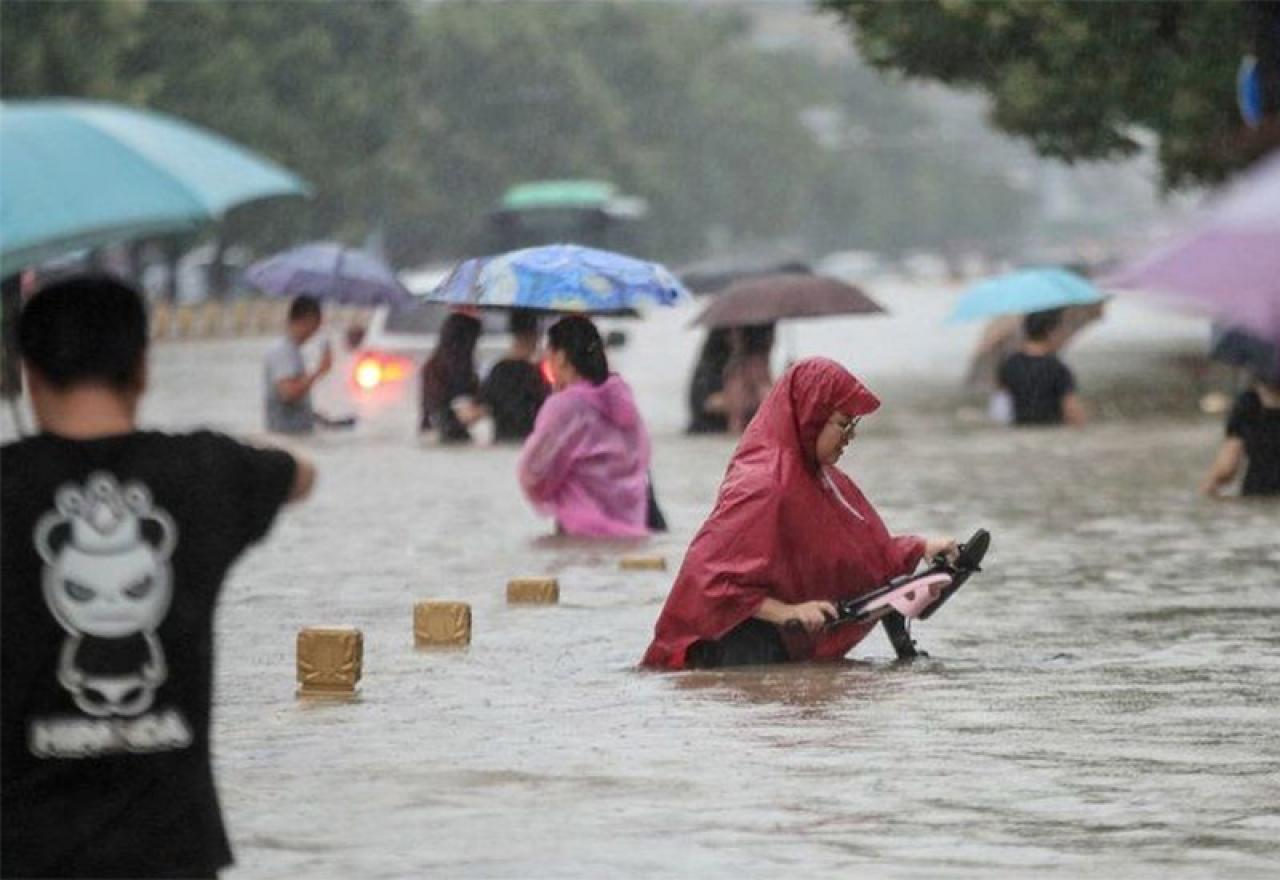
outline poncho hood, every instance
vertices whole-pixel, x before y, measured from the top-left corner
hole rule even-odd
[[[753,419],[731,461],[712,512],[692,541],[655,629],[655,637],[642,663],[650,667],[683,668],[688,648],[698,641],[718,639],[755,614],[766,597],[790,604],[819,599],[834,601],[859,596],[914,568],[923,554],[923,539],[891,536],[870,503],[841,470],[818,463],[814,447],[823,426],[837,410],[856,417],[876,411],[880,401],[859,381],[833,360],[814,358],[798,362],[781,377]],[[834,659],[844,655],[871,627],[851,624],[812,638],[812,659]]]

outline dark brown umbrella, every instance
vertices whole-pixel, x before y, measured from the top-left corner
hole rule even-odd
[[[755,260],[731,257],[705,260],[685,265],[675,270],[678,277],[693,294],[700,295],[720,292],[737,282],[769,275],[786,274],[811,274],[812,270],[805,262],[795,259]]]
[[[692,323],[710,327],[724,327],[766,324],[785,319],[845,315],[886,313],[885,309],[857,287],[832,278],[818,275],[778,274],[745,280],[733,284],[717,296]]]

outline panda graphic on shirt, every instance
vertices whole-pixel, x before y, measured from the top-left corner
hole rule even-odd
[[[44,563],[42,585],[45,602],[67,634],[59,655],[57,679],[83,713],[100,718],[137,716],[147,711],[168,675],[163,648],[156,632],[169,610],[173,592],[172,573],[169,561],[179,535],[171,516],[154,505],[149,490],[139,482],[120,483],[110,473],[93,473],[82,486],[64,484],[55,495],[55,509],[42,516],[34,530],[34,544]]]

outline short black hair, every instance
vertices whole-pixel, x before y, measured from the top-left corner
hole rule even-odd
[[[305,318],[320,317],[322,313],[320,302],[316,297],[309,294],[302,294],[295,297],[290,304],[288,314],[288,321],[292,322]]]
[[[1061,324],[1064,313],[1063,307],[1029,313],[1024,317],[1023,326],[1024,332],[1028,339],[1035,341],[1044,341]]]
[[[140,379],[148,342],[147,315],[142,296],[134,287],[114,278],[98,275],[73,276],[46,286],[32,296],[20,312],[18,328],[18,346],[23,359],[52,387],[62,390],[85,384],[101,384],[119,391],[129,391],[136,388]]]
[[[515,336],[526,335],[536,335],[538,331],[538,315],[534,310],[525,308],[516,308],[511,311],[508,320],[508,328],[510,333]]]

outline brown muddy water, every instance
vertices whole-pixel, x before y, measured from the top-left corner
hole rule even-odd
[[[876,632],[842,665],[663,674],[635,670],[672,575],[617,570],[618,556],[637,547],[554,540],[522,501],[514,480],[515,449],[423,449],[412,439],[412,412],[310,445],[323,479],[311,503],[289,512],[229,579],[220,611],[215,743],[220,789],[238,861],[228,878],[730,876],[1021,877],[1275,877],[1280,864],[1280,506],[1199,500],[1194,490],[1222,431],[1194,405],[1207,386],[1179,362],[1204,347],[1205,323],[1120,302],[1066,354],[1101,418],[1086,430],[1014,432],[986,425],[956,382],[977,329],[941,325],[948,299],[938,292],[877,289],[893,317],[799,325],[783,337],[794,354],[829,354],[858,372],[885,401],[842,461],[895,530],[958,535],[985,525],[995,537],[986,571],[914,634],[932,658],[901,667]],[[710,508],[733,443],[682,436],[684,381],[698,339],[684,311],[637,323],[614,365],[633,382],[655,438],[655,481],[674,531],[639,546],[678,565],[686,543]],[[156,349],[147,423],[174,428],[206,424],[244,434],[258,430],[262,340],[169,344]],[[302,625],[358,625],[365,634],[365,674],[356,703],[312,706],[294,699],[294,635]],[[430,598],[467,600],[474,607],[474,643],[463,651],[416,653],[410,625],[413,602]],[[557,575],[562,603],[544,608],[507,607],[503,586],[512,575]]]

